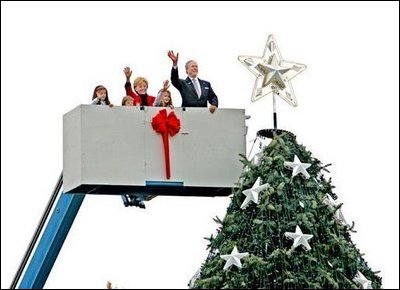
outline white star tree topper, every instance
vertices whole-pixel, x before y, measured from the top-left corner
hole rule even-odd
[[[312,165],[309,163],[304,163],[300,162],[300,161],[296,154],[294,157],[294,161],[293,162],[287,161],[283,162],[285,167],[293,169],[292,177],[294,177],[300,173],[304,178],[308,179],[310,176],[306,169],[310,167]]]
[[[288,103],[293,106],[298,106],[290,80],[291,79],[301,72],[306,69],[306,65],[289,61],[286,61],[282,59],[280,52],[273,35],[269,35],[267,41],[262,57],[254,56],[239,56],[238,60],[252,72],[257,78],[253,90],[251,100],[254,102],[267,95],[273,92],[278,95]]]
[[[241,206],[241,209],[245,209],[251,201],[257,204],[258,204],[258,193],[265,189],[269,187],[269,184],[266,184],[260,185],[261,177],[258,177],[252,188],[248,189],[247,189],[242,192],[246,197]]]
[[[363,288],[361,289],[373,289],[371,281],[367,279],[366,278],[359,270],[353,279],[354,282],[358,284]]]
[[[303,233],[298,225],[296,225],[296,229],[295,233],[287,232],[285,232],[285,236],[294,240],[292,247],[292,249],[294,249],[301,245],[302,246],[307,250],[311,250],[311,247],[308,242],[313,236],[314,235],[304,234]]]
[[[223,269],[223,270],[227,270],[228,269],[233,265],[238,266],[236,267],[241,268],[242,266],[240,259],[241,259],[249,255],[248,252],[243,253],[239,253],[236,246],[235,246],[230,255],[221,255],[221,258],[227,261]]]

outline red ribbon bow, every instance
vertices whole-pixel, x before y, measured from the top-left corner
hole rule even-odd
[[[170,180],[170,167],[169,148],[169,144],[168,133],[171,137],[178,133],[180,129],[180,121],[172,110],[168,115],[166,109],[161,109],[157,115],[153,117],[152,122],[152,126],[154,130],[158,133],[162,134],[164,149],[165,160],[166,172],[166,178]]]

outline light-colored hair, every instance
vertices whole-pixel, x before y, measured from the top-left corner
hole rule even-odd
[[[148,89],[148,82],[146,78],[142,77],[138,77],[134,80],[133,85],[134,89],[136,86],[141,84],[144,83]]]
[[[171,106],[173,105],[172,101],[171,92],[168,90],[163,90],[161,94],[165,93],[164,92],[168,93],[170,99],[168,103],[166,104],[163,103],[163,95],[161,95],[160,105],[163,106],[168,106],[172,105]]]
[[[125,96],[124,98],[123,96],[122,102],[122,106],[125,106],[126,102],[131,99],[133,102],[134,104],[134,99],[130,96]]]
[[[187,70],[191,62],[197,62],[194,60],[190,60],[186,62],[185,66],[185,70]]]

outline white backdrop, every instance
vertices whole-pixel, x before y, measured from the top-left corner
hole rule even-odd
[[[134,76],[146,76],[149,81],[149,93],[156,94],[164,79],[169,79],[171,63],[166,54],[170,48],[180,53],[180,72],[184,76],[184,62],[189,59],[198,60],[199,77],[210,80],[223,108],[245,108],[250,116],[248,140],[253,139],[256,130],[272,126],[272,100],[269,96],[255,103],[249,102],[255,78],[237,59],[238,55],[262,55],[268,33],[274,34],[284,59],[306,64],[309,68],[291,81],[300,105],[295,109],[281,100],[277,100],[279,127],[292,131],[313,154],[324,163],[333,163],[331,174],[340,201],[344,202],[343,211],[347,220],[356,222],[357,233],[351,236],[373,270],[381,270],[384,288],[398,288],[399,210],[398,202],[399,188],[399,99],[399,37],[399,2],[294,3],[216,2],[198,3],[118,2],[80,3],[48,2],[12,3],[1,1],[1,283],[2,289],[9,286],[62,168],[62,115],[78,105],[90,103],[94,87],[100,83],[108,88],[111,101],[118,106],[124,94],[123,66],[132,66]],[[158,197],[147,204],[147,209],[125,208],[118,196],[87,196],[45,286],[49,288],[104,288],[108,279],[120,288],[186,288],[189,280],[207,256],[205,237],[214,232],[217,226],[211,219],[217,215],[223,219],[230,198],[194,198]],[[178,92],[173,89],[173,102],[179,106],[181,101]]]

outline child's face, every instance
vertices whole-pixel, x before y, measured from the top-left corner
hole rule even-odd
[[[169,93],[167,92],[163,92],[162,99],[162,100],[164,104],[168,104],[171,98],[170,97]]]
[[[134,102],[132,98],[130,98],[126,100],[124,105],[127,106],[134,106]]]
[[[106,97],[106,90],[104,89],[100,89],[96,91],[97,98],[99,98],[99,99],[104,101]]]
[[[136,85],[135,88],[134,88],[137,93],[142,95],[147,93],[147,85],[143,83],[140,83]]]

